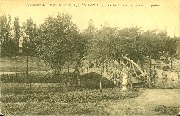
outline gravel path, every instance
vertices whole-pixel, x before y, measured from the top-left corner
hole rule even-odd
[[[138,97],[125,100],[119,100],[116,102],[109,101],[107,104],[109,104],[105,107],[105,111],[109,113],[111,115],[155,115],[158,113],[154,111],[153,112],[153,108],[159,105],[172,106],[176,106],[174,107],[180,106],[180,89],[147,89],[142,91],[144,92],[139,96]]]

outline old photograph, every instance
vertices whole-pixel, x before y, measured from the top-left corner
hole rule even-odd
[[[180,0],[85,0],[87,1],[79,0],[0,0],[0,115],[27,115],[31,116],[42,115],[64,116],[65,115],[75,116],[83,115],[87,116],[91,115],[100,116],[106,115],[115,116],[128,116],[141,115],[145,116],[166,115],[180,116]]]

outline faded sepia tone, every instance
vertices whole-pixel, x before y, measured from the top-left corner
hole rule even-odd
[[[0,65],[1,91],[0,114],[7,115],[176,115],[180,114],[180,0],[128,0],[85,0],[18,0],[14,1],[10,0],[0,0]]]
[[[20,17],[22,22],[28,18],[33,16],[37,24],[42,23],[45,18],[49,15],[55,15],[59,12],[64,12],[69,13],[73,16],[73,20],[78,26],[80,30],[87,28],[87,23],[89,19],[93,19],[95,23],[98,27],[106,22],[115,28],[117,26],[122,28],[136,26],[141,27],[146,30],[149,29],[159,29],[163,30],[165,29],[168,31],[169,35],[174,36],[174,32],[178,37],[180,32],[179,25],[180,25],[179,16],[179,4],[180,4],[178,0],[171,0],[173,1],[167,0],[168,1],[163,0],[159,0],[153,1],[155,0],[146,1],[142,0],[134,1],[128,0],[124,1],[124,0],[119,1],[115,0],[111,1],[107,0],[103,1],[90,0],[85,2],[86,1],[75,0],[61,1],[55,0],[51,1],[47,0],[41,1],[31,0],[25,1],[27,0],[19,0],[15,1],[7,0],[1,0],[1,14],[11,14],[12,16],[16,16]],[[98,4],[98,6],[84,6],[81,4]],[[45,7],[41,6],[27,6],[35,4],[45,4]],[[59,4],[69,4],[73,5],[69,7],[68,5],[64,6],[59,6]],[[50,4],[56,4],[56,6],[50,6]],[[120,6],[113,6],[113,4]],[[74,4],[79,7],[73,6]],[[154,5],[161,5],[159,6],[153,6]],[[144,6],[138,6],[142,4]],[[107,7],[111,4],[112,6]]]

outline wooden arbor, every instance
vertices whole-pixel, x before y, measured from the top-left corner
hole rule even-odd
[[[127,86],[127,88],[132,89],[136,87],[144,87],[147,81],[147,73],[141,69],[139,65],[137,64],[132,60],[131,60],[125,56],[124,59],[126,59],[128,61],[129,65],[128,64],[129,68],[128,66],[129,69],[127,73],[128,77]],[[126,67],[127,69],[127,64]],[[139,73],[136,72],[138,71]]]

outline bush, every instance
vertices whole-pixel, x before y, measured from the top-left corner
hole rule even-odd
[[[51,75],[53,74],[47,73],[49,74],[39,73],[29,73],[28,77],[27,79],[27,74],[25,73],[19,73],[15,74],[2,74],[1,77],[1,82],[6,83],[30,83],[28,82],[35,83],[57,83],[61,82],[61,77],[62,79],[64,75],[56,76]]]
[[[71,85],[77,85],[77,81],[75,84],[75,80],[76,81],[74,77],[75,77],[73,73],[67,74],[55,75],[48,73],[49,74],[39,73],[29,73],[28,79],[26,73],[18,73],[16,74],[5,74],[1,75],[1,82],[4,83],[30,83],[28,82],[35,83],[62,83],[67,85],[67,84],[69,81]],[[89,89],[99,89],[99,84],[101,79],[102,87],[105,88],[112,88],[116,86],[113,82],[104,77],[101,76],[101,75],[94,73],[90,73],[88,74],[87,74],[80,76],[80,85],[82,88]]]
[[[159,115],[177,115],[178,113],[178,111],[179,107],[171,106],[170,106],[159,105],[155,107],[154,110],[155,111],[159,113]]]
[[[80,79],[80,86],[81,84],[82,88],[95,89],[99,89],[100,85],[99,84],[101,79],[102,87],[105,88],[112,88],[116,86],[113,82],[104,77],[103,77],[100,75],[96,73],[92,73],[94,72],[87,74],[81,76]]]
[[[169,79],[165,78],[165,80],[163,77],[162,79],[158,79],[158,80],[155,85],[155,87],[159,89],[159,88],[164,89],[180,89],[180,80],[177,81],[173,81]]]

